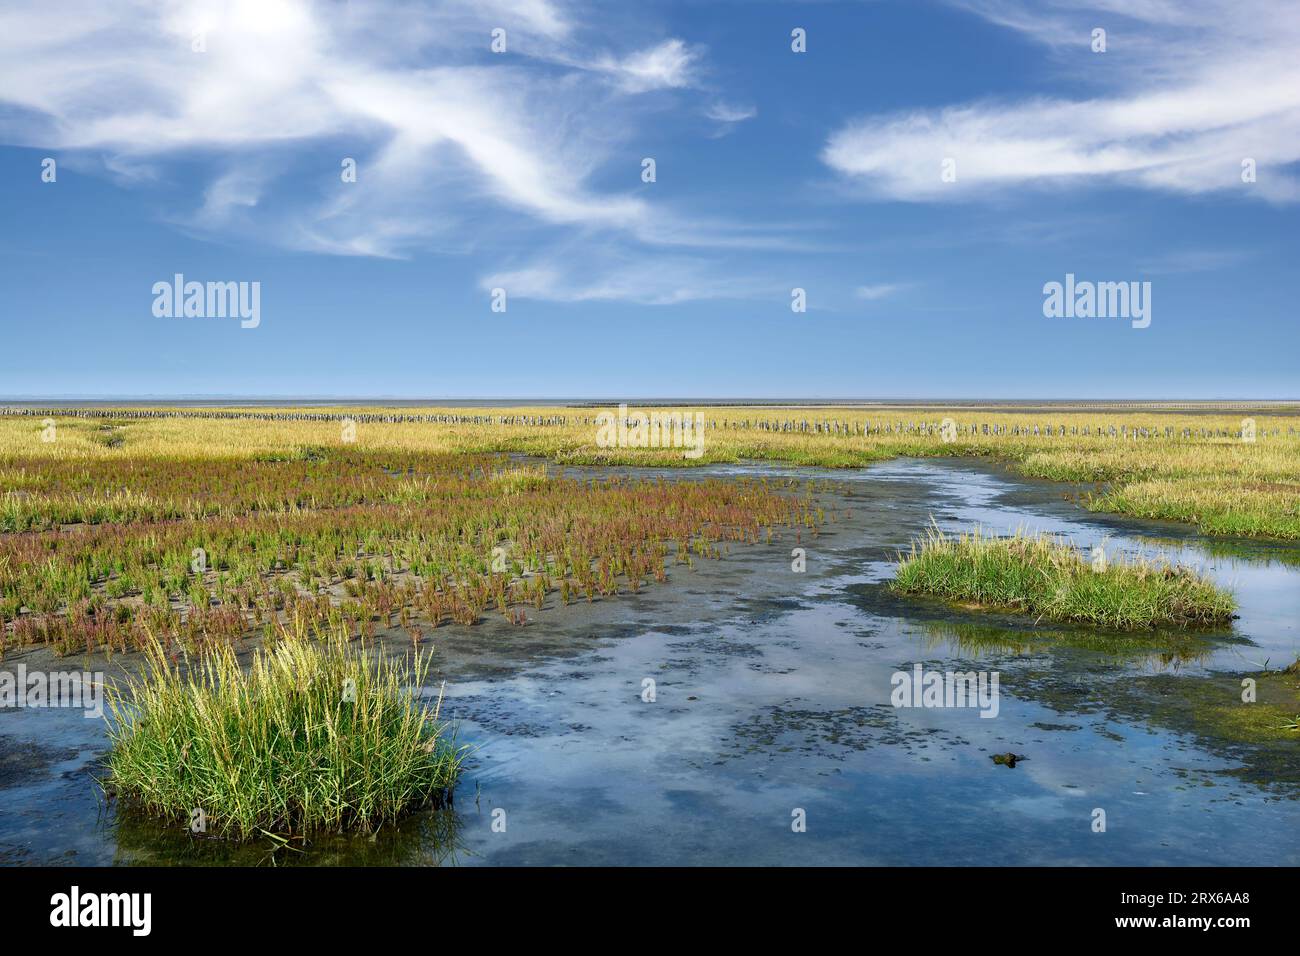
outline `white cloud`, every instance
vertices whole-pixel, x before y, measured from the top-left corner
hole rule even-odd
[[[122,181],[164,177],[168,163],[200,157],[216,168],[189,220],[170,210],[172,220],[195,231],[239,230],[257,239],[326,253],[395,256],[423,243],[461,242],[447,226],[473,217],[478,232],[514,216],[539,223],[627,233],[645,241],[690,242],[713,232],[635,195],[634,174],[626,192],[592,189],[588,178],[629,133],[636,118],[629,94],[691,84],[702,52],[678,39],[652,43],[625,57],[592,53],[592,36],[579,36],[575,18],[563,5],[545,0],[450,0],[435,7],[406,0],[345,5],[304,0],[116,0],[70,0],[54,15],[44,3],[12,4],[0,11],[0,106],[0,140],[94,155]],[[499,58],[487,51],[492,28],[506,28],[510,53]],[[343,185],[337,176],[343,155],[358,160],[358,182]],[[482,37],[481,46],[467,46],[465,35]],[[191,49],[200,32],[205,53]],[[260,202],[273,189],[276,203]]]
[[[860,286],[856,288],[854,293],[857,298],[867,301],[876,301],[890,297],[905,288],[905,284],[881,283]]]
[[[603,252],[591,252],[581,260],[572,255],[552,255],[530,265],[485,276],[480,283],[482,289],[504,288],[509,297],[571,303],[602,301],[622,301],[648,305],[669,305],[701,300],[770,298],[774,301],[788,301],[789,287],[767,277],[740,273],[714,261],[672,256],[624,254],[607,250]]]
[[[830,135],[822,160],[873,195],[907,201],[970,198],[1008,189],[1110,181],[1136,187],[1192,194],[1228,190],[1277,201],[1300,200],[1300,180],[1285,166],[1300,161],[1300,8],[1243,0],[1193,0],[1184,4],[1144,2],[1099,5],[1112,11],[1107,53],[1093,54],[1088,47],[1091,28],[1099,22],[1095,9],[1059,0],[1044,6],[970,0],[963,6],[1059,49],[1066,45],[1075,77],[1098,75],[1109,88],[1105,94],[1082,99],[1046,98],[1009,102],[991,101],[859,118]],[[1253,158],[1260,170],[1256,184],[1241,183],[1241,162]],[[944,182],[940,165],[949,157],[955,162],[956,182]],[[1134,36],[1141,55],[1124,48]]]
[[[526,31],[551,39],[562,39],[570,34],[572,27],[569,19],[557,5],[549,0],[457,0],[449,6],[459,6],[467,11],[477,11],[480,21],[494,21],[503,28],[512,27],[516,24],[522,22]]]
[[[597,68],[613,75],[622,89],[630,93],[640,93],[658,89],[682,88],[692,85],[702,52],[679,39],[670,39],[656,45],[621,58],[606,56],[596,61]]]
[[[741,122],[755,117],[758,113],[757,108],[751,105],[742,106],[721,101],[716,101],[709,104],[705,110],[705,115],[709,118],[718,122],[731,124]]]
[[[204,203],[197,216],[206,226],[215,227],[225,225],[239,210],[255,208],[259,200],[264,179],[257,171],[244,168],[238,168],[225,173],[212,183],[204,192]]]

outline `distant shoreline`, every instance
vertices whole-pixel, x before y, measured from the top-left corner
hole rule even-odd
[[[1267,415],[1300,415],[1300,401],[1293,399],[1054,399],[787,399],[645,398],[641,399],[487,398],[411,399],[361,398],[190,398],[0,399],[0,415],[31,414],[31,409],[59,414],[80,410],[102,414],[117,407],[126,410],[251,411],[260,408],[299,408],[303,410],[337,408],[372,408],[376,410],[492,410],[499,408],[616,408],[621,402],[631,408],[680,407],[785,410],[881,412],[924,411],[1052,412],[1056,414],[1099,412],[1200,415],[1246,414]]]
[[[8,409],[145,408],[318,408],[343,407],[402,408],[495,408],[556,407],[589,408],[614,407],[623,402],[632,407],[807,408],[874,410],[943,408],[950,409],[1012,411],[1041,409],[1059,412],[1078,411],[1132,411],[1205,413],[1272,410],[1281,413],[1300,413],[1300,399],[1006,399],[984,398],[944,399],[919,398],[839,399],[775,398],[682,398],[678,397],[593,399],[589,398],[467,398],[405,399],[374,397],[316,398],[227,397],[13,398],[0,398],[0,415]]]

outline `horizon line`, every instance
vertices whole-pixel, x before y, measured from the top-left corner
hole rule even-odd
[[[538,405],[645,404],[682,405],[894,405],[906,403],[927,404],[1127,404],[1148,405],[1171,404],[1300,404],[1300,397],[1240,397],[1236,396],[1143,398],[1122,396],[1104,398],[1072,396],[1057,397],[1041,396],[996,397],[990,396],[742,396],[632,396],[617,398],[606,396],[457,396],[419,397],[387,395],[295,395],[212,393],[208,394],[151,394],[135,395],[115,394],[24,396],[0,396],[0,406],[34,406],[42,403],[139,404],[178,404],[201,403],[226,404],[345,404],[350,405],[396,403],[418,405],[453,405],[457,403]]]

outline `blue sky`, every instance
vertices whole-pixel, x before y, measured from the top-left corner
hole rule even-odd
[[[1300,241],[1300,9],[1283,2],[1191,0],[790,3],[597,3],[556,0],[353,3],[257,2],[9,3],[0,17],[0,396],[735,397],[1300,397],[1295,282]],[[178,273],[190,280],[261,283],[261,324],[248,330],[232,319],[155,317],[152,286]],[[1151,323],[1043,316],[1043,286],[1068,274],[1096,282],[1151,282]],[[791,311],[791,289],[806,290],[807,312]],[[357,182],[342,182],[342,159],[356,159]],[[506,312],[491,311],[491,289],[505,289]],[[806,53],[791,51],[793,29],[806,30]],[[44,158],[56,159],[56,181],[41,181]],[[641,181],[644,158],[655,159],[656,182]],[[1106,52],[1093,52],[1093,29],[1105,29]],[[505,52],[489,49],[495,28],[505,30]],[[1254,160],[1256,181],[1242,182],[1241,162]]]

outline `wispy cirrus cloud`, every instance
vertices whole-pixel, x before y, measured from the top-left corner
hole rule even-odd
[[[789,287],[769,276],[728,268],[728,263],[692,256],[639,254],[635,251],[611,249],[589,250],[582,256],[572,254],[573,250],[565,249],[539,258],[522,266],[483,276],[479,285],[485,290],[504,288],[510,296],[556,302],[624,301],[647,305],[670,305],[693,301],[763,299],[779,300],[789,295]]]
[[[879,301],[893,296],[907,288],[907,284],[893,283],[878,283],[858,286],[854,291],[855,298],[866,301]]]
[[[757,106],[735,104],[718,100],[707,104],[703,114],[709,119],[719,124],[717,135],[724,135],[732,130],[740,123],[758,116]]]
[[[600,52],[600,37],[582,30],[582,19],[560,0],[450,0],[435,6],[398,0],[341,6],[308,0],[124,0],[113,4],[71,0],[54,16],[43,3],[17,4],[0,11],[0,128],[4,142],[94,154],[123,181],[166,178],[169,164],[203,159],[214,171],[201,201],[188,211],[170,210],[167,218],[192,231],[230,232],[293,248],[346,255],[401,256],[424,244],[465,243],[451,228],[472,216],[484,235],[514,219],[542,225],[611,232],[670,245],[709,241],[716,230],[662,204],[653,208],[630,187],[625,191],[593,188],[590,177],[636,127],[638,94],[691,87],[705,51],[678,39],[646,36],[623,51]],[[358,181],[339,189],[337,164],[344,155],[358,161]],[[489,52],[491,31],[506,30],[507,54]]]
[[[684,88],[694,83],[703,53],[702,48],[690,46],[680,39],[675,38],[621,57],[606,55],[594,61],[594,68],[611,75],[625,92],[639,93],[660,89]]]
[[[1153,0],[1083,4],[1061,0],[1032,4],[1011,0],[961,0],[960,6],[1039,41],[1071,59],[1071,76],[1093,78],[1104,93],[1076,99],[1057,97],[973,102],[855,119],[831,134],[821,154],[824,162],[874,197],[919,201],[971,198],[1023,187],[1048,188],[1104,182],[1185,194],[1248,189],[1249,195],[1281,202],[1300,201],[1300,179],[1292,166],[1300,156],[1300,8],[1255,0],[1191,0],[1176,4]],[[1107,53],[1092,53],[1089,46],[1092,28],[1109,25]],[[1255,160],[1259,180],[1246,187],[1241,178],[1243,159]],[[957,181],[943,181],[940,164],[951,158]]]

